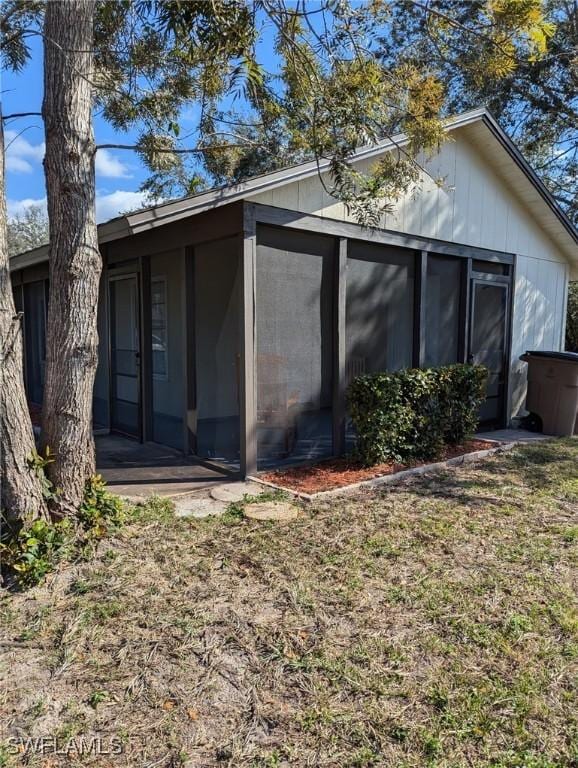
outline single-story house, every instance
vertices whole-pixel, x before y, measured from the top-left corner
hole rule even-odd
[[[523,157],[487,110],[475,110],[447,120],[449,139],[428,163],[420,185],[399,200],[376,228],[361,227],[326,190],[321,178],[328,173],[328,163],[306,163],[120,217],[98,226],[104,266],[99,309],[100,358],[94,395],[94,426],[143,441],[154,441],[209,461],[237,467],[242,475],[280,463],[342,454],[349,438],[345,391],[351,378],[363,373],[473,361],[488,365],[492,374],[480,421],[502,428],[525,411],[525,365],[518,358],[527,349],[563,350],[568,282],[578,277],[578,233]],[[26,386],[31,403],[39,403],[42,396],[49,249],[42,247],[14,257],[11,265],[17,308],[23,312]],[[354,162],[363,169],[405,141],[403,135],[358,151]]]

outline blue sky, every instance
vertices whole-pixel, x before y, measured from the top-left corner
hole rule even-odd
[[[17,215],[33,204],[45,205],[46,197],[42,161],[44,154],[44,129],[41,117],[32,116],[5,121],[7,199],[9,216]],[[138,190],[149,174],[135,151],[102,149],[96,153],[96,205],[98,222],[105,221],[125,211],[137,208],[146,200],[146,195]],[[43,52],[42,39],[39,35],[28,39],[31,56],[25,68],[17,73],[6,71],[2,73],[1,85],[3,114],[41,111],[43,92]],[[259,42],[257,48],[258,59],[269,74],[279,75],[279,61],[274,51],[274,38],[276,31],[270,19],[263,15],[257,18]],[[137,139],[136,133],[117,133],[95,110],[94,125],[96,144],[135,144]],[[198,127],[198,105],[192,103],[183,109],[180,118],[182,147],[190,146]],[[230,95],[224,98],[221,106],[243,112],[243,98],[235,99]],[[323,19],[314,14],[309,21],[322,32]],[[308,0],[308,11],[320,10],[321,4],[316,0]]]
[[[9,216],[13,216],[32,203],[45,204],[45,188],[42,161],[44,153],[44,129],[41,117],[30,117],[8,121],[5,126],[6,158],[6,179]],[[123,211],[138,207],[145,197],[137,190],[147,174],[135,152],[98,150],[96,160],[97,198],[97,216],[99,221],[105,221]],[[32,38],[31,50],[32,54],[29,64],[20,73],[2,72],[2,98],[3,114],[40,111],[43,93],[42,50],[41,38]],[[130,142],[133,137],[129,134],[120,135],[95,113],[95,135],[97,143]]]
[[[26,117],[5,122],[7,204],[9,216],[15,216],[33,204],[45,205],[46,197],[42,161],[44,154],[44,129],[41,117]],[[96,153],[96,205],[98,222],[105,221],[125,211],[137,208],[146,200],[145,194],[138,191],[148,174],[138,155],[133,151],[101,149]],[[1,74],[2,110],[3,115],[26,112],[37,112],[41,110],[43,94],[43,49],[41,36],[28,38],[31,56],[26,68],[17,73],[6,71]],[[270,22],[260,21],[258,51],[259,59],[269,72],[278,72],[278,62],[273,50],[273,29]],[[96,144],[120,143],[131,144],[136,142],[136,133],[117,133],[95,110],[94,127]],[[198,126],[198,109],[194,103],[183,109],[180,119],[182,137],[194,133]],[[235,103],[236,110],[242,110],[242,99]],[[316,0],[310,0],[312,6],[316,8]],[[224,104],[232,106],[226,99]]]

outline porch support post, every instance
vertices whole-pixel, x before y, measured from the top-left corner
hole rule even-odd
[[[414,317],[413,366],[419,368],[425,367],[426,353],[426,297],[427,275],[427,251],[419,251],[416,255],[415,284]]]
[[[336,242],[336,248],[334,282],[334,310],[333,381],[333,422],[332,426],[333,436],[333,453],[337,456],[343,455],[345,451],[346,399],[346,287],[347,255],[348,242],[346,238],[339,238]]]
[[[505,390],[506,394],[505,403],[505,410],[503,422],[504,428],[508,428],[511,424],[513,407],[513,362],[512,358],[513,340],[515,317],[514,318],[516,295],[516,286],[518,262],[519,254],[514,254],[514,261],[509,270],[509,279],[510,277],[509,291],[507,333],[506,346],[506,362],[505,366],[506,376]]]
[[[240,378],[240,471],[242,478],[257,472],[257,431],[255,330],[256,246],[256,224],[254,207],[250,204],[243,204],[243,231],[240,237],[240,257],[242,294],[241,299]]]
[[[184,307],[185,329],[186,391],[184,451],[186,455],[197,453],[197,403],[196,380],[196,327],[195,314],[196,300],[194,250],[193,246],[187,246],[184,253],[185,295]]]
[[[151,274],[150,255],[139,257],[141,274],[140,287],[141,292],[140,303],[142,309],[141,328],[141,348],[140,352],[142,405],[142,437],[143,443],[153,439],[152,418],[152,320],[151,295]]]
[[[460,318],[458,348],[458,361],[464,363],[468,362],[469,346],[470,317],[472,262],[472,258],[466,258],[462,265],[461,280],[460,303]]]
[[[111,356],[110,309],[109,305],[108,256],[108,244],[102,244],[100,248],[102,263],[102,267],[99,292],[99,303],[102,314],[102,324],[99,339],[99,364],[104,364],[106,373],[106,404],[107,422],[101,425],[110,431],[112,413],[111,382],[112,377]],[[104,361],[101,358],[103,348],[105,356]]]

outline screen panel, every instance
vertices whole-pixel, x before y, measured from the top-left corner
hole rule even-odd
[[[357,375],[374,372],[393,371],[412,366],[415,258],[413,251],[358,242],[350,242],[347,264],[346,293],[346,366],[348,383]]]
[[[318,458],[332,454],[333,310],[333,277],[335,241],[326,237],[260,226],[258,230],[256,282],[257,350],[257,411],[258,467]]]
[[[501,422],[505,398],[508,303],[508,286],[503,284],[495,284],[474,280],[473,285],[471,332],[471,345],[470,352],[473,363],[486,366],[490,370],[486,391],[486,399],[480,408],[480,422]]]
[[[133,274],[109,280],[111,363],[111,429],[138,438],[141,433],[141,409],[140,342],[139,293],[138,277]]]
[[[197,418],[196,451],[198,456],[238,465],[240,453],[240,335],[242,330],[241,313],[239,242],[236,237],[211,242],[195,247],[194,256],[195,367],[196,371],[196,404]]]
[[[426,302],[426,345],[425,366],[430,367],[448,365],[458,362],[459,348],[461,280],[461,262],[457,259],[428,254],[427,263]]]

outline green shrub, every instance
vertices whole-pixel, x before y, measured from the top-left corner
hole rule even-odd
[[[73,549],[74,529],[69,520],[53,523],[40,519],[24,527],[6,543],[2,543],[1,548],[3,568],[7,568],[13,572],[17,582],[23,586],[32,586],[41,582],[48,572],[52,571],[60,561],[69,557]]]
[[[478,409],[484,398],[487,370],[481,366],[457,365],[428,369],[408,369],[393,373],[379,373],[357,377],[348,388],[347,396],[349,410],[357,435],[356,454],[366,466],[387,461],[429,460],[439,455],[444,444],[458,444],[476,430]]]
[[[39,583],[63,560],[81,556],[92,549],[94,542],[123,525],[129,519],[129,511],[119,498],[108,492],[101,476],[95,475],[87,481],[84,498],[74,518],[53,522],[40,519],[24,525],[18,530],[5,527],[5,539],[0,545],[0,552],[3,570],[10,572],[20,586],[29,587]],[[35,457],[35,464],[43,471],[46,458]],[[47,498],[56,498],[47,482]]]
[[[436,369],[441,379],[447,378],[447,382],[444,388],[445,397],[444,408],[444,442],[448,444],[458,444],[471,437],[475,432],[478,426],[479,409],[485,398],[488,369],[483,366],[463,365],[458,364],[442,368]]]
[[[126,522],[127,516],[125,506],[119,497],[109,493],[106,489],[106,483],[100,475],[94,475],[86,483],[84,499],[78,510],[77,518],[86,535],[91,538],[100,538],[108,532],[117,528]]]

